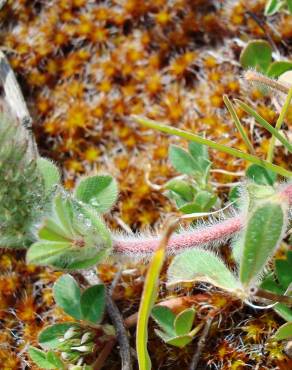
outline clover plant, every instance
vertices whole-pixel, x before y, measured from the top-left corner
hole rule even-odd
[[[114,336],[114,328],[108,325],[101,325],[101,323],[105,309],[106,290],[104,284],[99,284],[91,286],[84,290],[81,289],[75,279],[70,274],[65,274],[58,279],[54,285],[53,289],[53,293],[57,306],[63,309],[66,314],[72,317],[76,321],[57,323],[44,328],[39,334],[38,341],[42,349],[30,346],[28,353],[33,361],[42,369],[66,369],[68,368],[78,370],[90,370],[94,368],[90,365],[86,365],[85,361],[91,359],[92,355],[101,343]]]
[[[292,62],[288,60],[286,61],[273,61],[272,54],[273,51],[271,45],[267,41],[263,40],[253,40],[248,42],[244,49],[242,51],[240,57],[240,62],[243,68],[248,69],[253,69],[257,71],[266,75],[271,78],[278,78],[282,74],[287,71],[292,70]]]

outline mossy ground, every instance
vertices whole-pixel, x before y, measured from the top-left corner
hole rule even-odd
[[[174,210],[168,199],[150,187],[145,179],[146,172],[153,183],[162,184],[175,174],[167,161],[168,145],[179,140],[137,126],[131,118],[131,114],[139,114],[208,136],[216,141],[245,150],[245,146],[223,105],[222,94],[240,98],[252,104],[270,123],[275,123],[277,116],[271,105],[271,97],[262,95],[258,90],[248,87],[240,79],[242,71],[238,62],[240,52],[245,42],[252,39],[272,37],[283,57],[291,59],[292,47],[292,16],[280,13],[267,20],[263,18],[264,1],[159,0],[153,1],[126,0],[122,1],[54,0],[49,1],[9,0],[0,12],[2,22],[1,43],[17,76],[34,120],[34,128],[41,154],[55,160],[62,170],[66,187],[73,188],[76,177],[96,171],[110,173],[118,179],[120,191],[119,201],[107,220],[115,229],[121,226],[121,220],[134,230],[153,227],[160,218]],[[198,308],[198,319],[203,319],[210,306],[222,307],[222,312],[214,322],[209,338],[202,354],[201,369],[242,369],[246,368],[269,369],[290,369],[292,365],[280,346],[265,345],[266,340],[282,322],[272,311],[256,311],[241,307],[236,300],[225,307],[231,298],[204,285],[168,293],[162,284],[159,298],[189,296],[178,309],[190,304]],[[40,329],[48,323],[68,319],[55,305],[50,288],[60,273],[25,265],[23,252],[0,251],[0,318],[3,329],[0,334],[0,368],[4,370],[27,368],[35,368],[24,353],[28,344],[37,345],[36,338]],[[142,265],[128,266],[115,289],[115,297],[124,318],[137,311],[146,267]],[[149,348],[155,369],[187,369],[194,351],[196,341],[181,351],[166,345],[150,329]],[[243,111],[237,112],[250,133],[259,156],[266,156],[269,136],[263,129],[253,126]],[[224,154],[211,152],[213,167],[235,172],[243,170],[247,164]],[[220,184],[217,191],[224,199],[229,190],[228,183],[241,179],[216,173],[211,180]],[[110,282],[118,266],[107,263],[99,268],[99,274],[104,281]],[[291,158],[278,146],[275,162],[288,168]],[[105,369],[120,369],[118,349],[111,354]],[[292,108],[288,115],[284,131],[288,134],[292,119]],[[135,342],[135,329],[130,330],[133,347]],[[264,29],[256,22],[257,18],[264,20]]]

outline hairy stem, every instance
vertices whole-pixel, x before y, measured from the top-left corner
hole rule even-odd
[[[222,243],[227,240],[240,231],[245,224],[245,218],[241,215],[237,215],[222,221],[193,229],[189,231],[185,231],[181,233],[172,235],[167,246],[167,255],[173,255],[194,247],[198,247],[210,244],[211,245]],[[152,253],[157,249],[160,239],[158,235],[150,237],[128,236],[117,235],[113,239],[113,254],[133,258],[141,259],[151,257]],[[285,201],[292,207],[292,183],[282,186],[277,195],[284,197]]]

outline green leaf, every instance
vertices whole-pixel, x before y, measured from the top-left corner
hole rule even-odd
[[[287,340],[292,339],[292,322],[288,322],[280,327],[276,332],[273,337],[274,339],[278,341],[283,340]]]
[[[274,252],[281,240],[285,226],[284,212],[281,204],[268,201],[258,205],[254,210],[248,220],[242,239],[243,244],[241,261],[240,264],[240,280],[243,285],[247,286],[258,278],[267,262]]]
[[[30,357],[34,362],[36,365],[43,369],[56,369],[56,366],[47,359],[46,354],[45,352],[35,347],[31,346],[30,346],[28,350],[28,353]]]
[[[201,211],[207,211],[214,206],[217,200],[217,196],[213,193],[204,190],[200,190],[196,195],[194,201],[195,204],[200,207]]]
[[[157,305],[153,307],[151,314],[152,317],[160,327],[164,330],[167,335],[171,336],[175,336],[174,326],[175,314],[167,307],[159,305]]]
[[[91,176],[93,177],[88,177],[80,181],[75,191],[75,195],[77,199],[94,207],[98,212],[103,213],[109,211],[116,201],[118,196],[118,190],[116,181],[110,176]]]
[[[261,288],[265,290],[267,290],[277,294],[282,295],[285,293],[285,289],[276,283],[273,277],[273,275],[269,275],[264,278],[264,279],[261,284]],[[290,321],[292,321],[292,309],[285,305],[281,303],[277,303],[273,308],[274,311],[285,320],[289,322]]]
[[[184,199],[186,201],[190,201],[192,200],[194,195],[194,191],[193,187],[183,180],[173,179],[166,183],[165,188],[174,192]]]
[[[271,78],[277,78],[282,74],[290,70],[292,70],[292,62],[286,61],[276,61],[272,63],[271,63],[267,71],[267,75]]]
[[[184,282],[203,281],[208,282],[225,290],[235,292],[241,289],[241,284],[225,265],[222,260],[213,253],[209,251],[197,248],[195,249],[186,251],[176,256],[171,263],[168,272],[168,284],[171,285],[178,284]]]
[[[28,262],[34,263],[40,265],[50,265],[56,268],[70,270],[86,268],[96,264],[109,255],[112,248],[111,235],[105,224],[99,214],[90,206],[86,204],[81,204],[68,196],[64,197],[57,195],[54,200],[52,213],[43,223],[38,234],[40,241],[33,244],[29,250],[27,256]]]
[[[274,311],[281,317],[288,322],[291,322],[292,320],[292,309],[285,305],[281,303],[277,303],[273,308]]]
[[[248,69],[253,68],[260,72],[266,72],[271,62],[272,58],[272,48],[269,43],[263,40],[254,40],[249,42],[243,50],[240,56],[240,62],[243,68]]]
[[[155,333],[166,343],[174,346],[179,348],[183,348],[193,340],[193,336],[188,335],[180,336],[170,336],[161,331],[157,329],[154,329]]]
[[[169,159],[174,168],[179,172],[185,174],[190,175],[194,175],[199,170],[198,166],[196,162],[190,154],[185,150],[177,146],[173,145],[171,145],[169,151]]]
[[[292,14],[292,0],[286,0],[287,7],[290,14]]]
[[[188,334],[191,331],[193,323],[195,318],[195,314],[196,312],[194,308],[190,308],[183,311],[179,314],[176,316],[174,324],[176,334],[179,336]]]
[[[283,5],[282,1],[278,0],[268,0],[265,7],[265,11],[264,12],[265,16],[270,16],[278,12],[282,6]]]
[[[64,242],[57,242],[42,241],[33,243],[27,252],[26,257],[26,261],[28,264],[47,265],[53,264],[64,252],[70,250],[71,244]]]
[[[184,213],[187,214],[202,212],[208,212],[215,204],[217,200],[217,195],[209,192],[207,191],[199,191],[196,195],[194,201],[189,203],[186,203],[179,207],[179,210]]]
[[[81,291],[79,286],[73,277],[69,274],[65,274],[58,279],[53,286],[53,290],[54,298],[57,304],[69,315],[78,320],[82,319],[81,309],[80,305]]]
[[[66,332],[72,327],[74,327],[79,328],[80,326],[75,322],[64,322],[66,323],[61,323],[52,325],[47,327],[43,330],[40,333],[38,337],[38,341],[42,348],[47,349],[53,349],[58,348],[62,343],[58,340],[63,337]]]
[[[47,359],[50,363],[54,365],[56,369],[61,369],[61,370],[65,369],[63,362],[60,359],[53,351],[49,351],[47,354]]]
[[[273,172],[268,170],[261,166],[254,164],[252,164],[247,168],[246,173],[247,178],[251,179],[252,180],[256,183],[260,185],[270,185],[270,186],[274,184],[277,178],[277,175]]]
[[[184,204],[181,206],[178,205],[178,207],[179,211],[185,214],[189,214],[202,212],[201,207],[197,204],[195,202],[191,202],[189,203]]]
[[[206,182],[208,177],[209,171],[211,167],[212,164],[210,160],[209,161],[208,147],[204,145],[198,143],[192,142],[190,142],[188,146],[189,151],[191,155],[197,164],[197,170],[199,173],[204,174],[204,181]],[[200,181],[200,176],[199,179]]]
[[[92,286],[88,288],[82,293],[81,298],[80,304],[81,304],[82,319],[90,322],[94,324],[99,323],[102,319],[105,307],[105,300],[106,296],[105,287],[102,283],[98,285]]]
[[[180,348],[182,348],[189,344],[193,339],[193,337],[188,335],[183,335],[181,336],[173,337],[166,341],[166,343],[174,346]]]
[[[193,142],[190,142],[188,146],[188,149],[190,153],[195,160],[198,160],[199,158],[203,158],[207,160],[209,160],[208,146]]]
[[[292,282],[292,250],[287,253],[288,258],[284,260],[280,259],[275,260],[275,266],[277,277],[280,283],[284,290],[285,291],[287,290],[289,286]]]
[[[229,194],[228,199],[229,197],[230,202],[235,202],[235,206],[237,207],[238,205],[237,201],[240,199],[241,195],[241,186],[239,185],[235,186],[233,186],[230,191]]]
[[[46,194],[50,194],[55,186],[60,183],[61,179],[60,173],[58,169],[55,165],[51,160],[45,158],[39,157],[37,161],[37,165],[40,171],[44,181],[45,188],[45,192]]]

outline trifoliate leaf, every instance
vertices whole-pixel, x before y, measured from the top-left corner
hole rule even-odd
[[[249,42],[243,50],[240,57],[240,62],[242,66],[246,69],[253,68],[260,72],[266,72],[271,62],[272,58],[272,48],[268,42],[263,40],[254,40]]]

